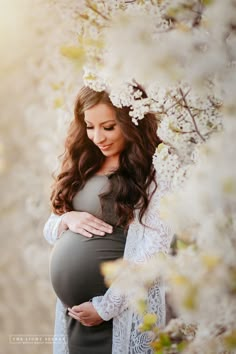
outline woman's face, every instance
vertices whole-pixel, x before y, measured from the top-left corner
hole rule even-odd
[[[85,111],[84,115],[84,119],[86,124],[88,138],[92,140],[95,145],[97,146],[106,157],[110,157],[119,156],[124,149],[125,145],[125,139],[121,129],[116,119],[116,114],[114,109],[108,105],[103,103],[100,103]]]

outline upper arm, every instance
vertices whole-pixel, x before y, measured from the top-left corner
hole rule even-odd
[[[158,182],[157,188],[152,195],[153,185],[151,186],[150,191],[151,198],[147,209],[140,224],[138,217],[138,213],[136,213],[135,220],[129,227],[125,251],[125,258],[132,261],[136,263],[141,263],[146,261],[153,255],[158,252],[168,253],[173,233],[170,226],[161,218],[160,213],[160,202],[162,198],[169,190],[169,186],[163,182]]]
[[[151,255],[157,252],[161,252],[168,253],[170,245],[173,235],[173,231],[168,223],[161,217],[160,212],[160,204],[161,200],[170,190],[169,186],[164,181],[160,181],[157,186],[156,190],[152,196],[147,210],[145,214],[144,220],[143,233],[143,237],[146,251]]]

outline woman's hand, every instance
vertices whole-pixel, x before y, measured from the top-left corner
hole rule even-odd
[[[104,321],[103,320],[98,314],[93,305],[92,302],[86,302],[76,306],[71,307],[73,308],[68,308],[68,315],[77,320],[82,324],[89,327],[91,326],[95,326],[100,324]]]
[[[69,229],[74,232],[82,234],[82,235],[87,237],[91,237],[94,235],[104,236],[106,232],[107,233],[112,233],[113,228],[112,227],[112,226],[106,223],[102,220],[96,217],[91,214],[86,212],[71,211],[66,213],[65,213],[62,218],[61,224],[60,224],[58,233],[60,236],[60,233],[64,230]]]

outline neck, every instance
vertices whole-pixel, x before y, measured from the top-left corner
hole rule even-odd
[[[104,162],[99,171],[100,172],[108,173],[111,172],[115,171],[119,166],[119,156],[110,156],[112,157],[107,157]]]

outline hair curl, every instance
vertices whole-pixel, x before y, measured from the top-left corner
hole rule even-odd
[[[100,196],[101,200],[104,200],[112,195],[115,201],[115,207],[118,217],[117,225],[127,227],[134,217],[134,209],[138,208],[140,210],[139,217],[140,223],[148,206],[150,198],[148,191],[150,185],[155,179],[155,170],[152,163],[152,157],[158,144],[161,142],[156,133],[157,129],[157,120],[154,114],[149,113],[145,115],[144,119],[140,120],[137,126],[133,124],[129,116],[130,108],[126,107],[118,108],[113,106],[106,91],[97,92],[87,87],[82,87],[75,102],[74,119],[71,123],[65,143],[65,150],[63,157],[61,171],[55,180],[52,189],[51,200],[54,213],[61,215],[66,212],[73,210],[72,202],[73,198],[78,191],[83,188],[87,180],[99,170],[105,161],[105,157],[97,146],[87,137],[86,126],[84,119],[84,112],[99,103],[103,103],[107,104],[115,109],[117,122],[120,126],[126,141],[126,148],[120,153],[119,162],[119,167],[110,177],[111,186],[109,191]],[[138,86],[139,91],[141,89],[144,97],[146,97],[145,91]]]

